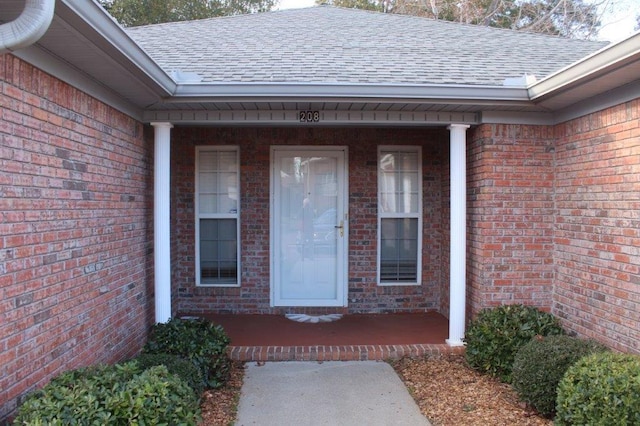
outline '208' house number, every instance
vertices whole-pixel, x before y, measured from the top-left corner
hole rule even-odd
[[[299,111],[299,122],[306,123],[319,122],[320,120],[320,115],[319,111]]]

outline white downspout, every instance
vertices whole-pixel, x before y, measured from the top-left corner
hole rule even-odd
[[[36,42],[44,35],[52,21],[54,13],[55,0],[26,0],[24,9],[20,16],[13,21],[0,25],[0,54],[2,54],[30,46]]]

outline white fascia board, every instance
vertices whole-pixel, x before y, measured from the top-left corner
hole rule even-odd
[[[555,124],[555,120],[553,114],[548,112],[525,112],[527,113],[508,111],[484,111],[480,113],[479,122],[483,124],[507,124],[530,125],[548,125]]]
[[[164,102],[215,102],[254,101],[259,102],[278,101],[282,102],[307,100],[311,101],[372,102],[417,102],[446,103],[450,102],[480,105],[506,104],[513,105],[532,106],[526,88],[519,88],[496,86],[451,85],[372,84],[352,83],[249,83],[224,83],[180,84],[172,97]]]
[[[141,73],[155,85],[154,89],[164,96],[170,96],[175,90],[176,84],[166,72],[160,68],[156,62],[148,56],[146,52],[131,39],[120,24],[113,18],[94,0],[57,0],[67,8],[57,7],[55,12],[66,20],[72,20],[74,14],[99,35],[99,38],[90,38],[90,34],[83,34],[94,42],[97,46],[114,50],[127,59],[132,71]]]
[[[531,85],[528,90],[529,96],[532,101],[537,101],[549,96],[557,95],[567,88],[585,83],[630,63],[640,60],[640,31],[628,38],[616,43],[609,45],[590,55]]]

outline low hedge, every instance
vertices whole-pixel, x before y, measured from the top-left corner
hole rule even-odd
[[[557,318],[534,307],[515,304],[517,305],[505,305],[494,308],[482,310],[475,319],[469,325],[464,339],[466,343],[465,356],[467,363],[473,368],[497,377],[505,383],[511,382],[512,368],[515,356],[518,350],[535,336],[560,335],[564,332]]]
[[[201,395],[204,390],[203,382],[203,378],[200,371],[192,362],[177,355],[167,354],[142,354],[134,359],[138,364],[141,369],[147,369],[154,366],[163,365],[167,368],[168,372],[179,377],[193,389],[196,395]]]
[[[536,410],[540,414],[547,417],[552,417],[556,410],[557,389],[558,385],[568,368],[583,357],[596,352],[603,352],[608,349],[601,344],[594,341],[581,339],[564,335],[535,338],[521,348],[515,356],[512,373],[512,385],[521,399]]]
[[[608,352],[610,353],[597,353],[583,358],[569,368],[558,386],[557,409],[555,424],[561,426],[565,425],[622,426],[640,425],[640,356]]]
[[[66,372],[56,377],[42,389],[29,395],[19,409],[13,425],[86,425],[95,424],[134,425],[153,425],[168,424],[197,425],[200,418],[199,399],[190,387],[178,377],[168,372],[165,366],[156,366],[142,370],[135,360],[126,363],[109,366],[102,365]]]
[[[153,326],[149,339],[143,349],[144,354],[171,354],[179,356],[192,362],[200,372],[203,388],[218,388],[225,384],[229,377],[231,362],[227,354],[227,350],[230,340],[222,327],[203,319],[186,319],[172,318],[166,323],[161,323]]]

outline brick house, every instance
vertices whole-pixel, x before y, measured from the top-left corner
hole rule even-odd
[[[135,355],[144,342],[150,325],[180,313],[372,313],[437,311],[450,319],[449,344],[461,344],[466,320],[483,308],[506,303],[528,303],[553,312],[577,335],[597,339],[618,350],[640,353],[640,33],[613,45],[361,11],[321,7],[122,30],[93,0],[45,0],[26,7],[38,17],[55,3],[51,24],[43,17],[42,31],[25,45],[3,45],[0,60],[0,154],[1,174],[0,272],[0,419],[11,413],[22,395],[64,370],[99,362],[113,362]],[[22,19],[23,0],[7,0],[0,11],[0,23]]]

